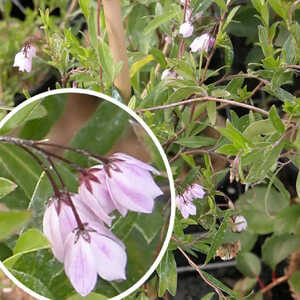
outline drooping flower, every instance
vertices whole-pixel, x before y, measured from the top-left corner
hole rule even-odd
[[[184,38],[190,37],[192,34],[194,29],[193,25],[189,22],[184,22],[186,23],[181,24],[179,31],[180,35],[181,33]]]
[[[124,248],[123,248],[111,238],[96,231],[90,223],[91,227],[87,226],[82,230],[80,229],[76,229],[69,233],[65,243],[65,255],[64,262],[65,272],[77,292],[82,296],[88,295],[93,289],[97,281],[97,273],[102,278],[109,281],[126,279],[126,272],[127,256]]]
[[[105,280],[115,280],[126,279],[126,268],[127,258],[124,244],[111,231],[106,228],[101,220],[91,211],[86,208],[82,209],[82,200],[79,194],[70,195],[71,200],[75,207],[78,215],[82,223],[80,229],[71,206],[68,203],[68,198],[66,193],[62,192],[60,197],[52,197],[45,212],[43,222],[43,231],[51,245],[54,256],[61,262],[64,263],[65,271],[74,288],[80,295],[85,296],[91,292],[95,285],[97,280],[97,274]]]
[[[128,210],[137,212],[148,213],[152,213],[154,206],[154,199],[163,193],[154,180],[151,173],[156,174],[160,174],[157,170],[148,164],[123,153],[114,153],[109,159],[110,162],[104,165],[98,165],[91,168],[96,170],[93,175],[98,178],[100,182],[95,181],[91,183],[92,190],[92,194],[95,200],[103,209],[107,214],[116,208],[123,217],[127,214]],[[84,188],[87,195],[87,188]],[[78,193],[82,193],[80,189]],[[90,208],[94,210],[91,205]]]
[[[200,52],[204,50],[204,51],[208,52],[209,49],[214,46],[215,39],[207,33],[206,33],[194,39],[190,46],[191,50],[191,52]]]
[[[15,67],[19,67],[19,71],[25,72],[24,71],[30,72],[32,68],[32,59],[35,55],[36,57],[36,49],[34,46],[30,45],[29,45],[22,48],[21,51],[16,54],[13,66]]]
[[[202,186],[198,184],[192,184],[181,194],[176,197],[176,202],[177,206],[181,213],[184,218],[186,219],[191,215],[196,215],[196,207],[193,203],[193,199],[199,198],[203,198],[205,193]]]
[[[246,229],[247,227],[247,222],[245,218],[243,217],[245,216],[238,216],[235,218],[234,225],[235,223],[234,230],[235,231],[240,232]]]

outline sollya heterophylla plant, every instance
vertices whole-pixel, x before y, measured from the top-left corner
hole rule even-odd
[[[32,156],[43,169],[52,186],[54,195],[49,200],[43,219],[43,231],[50,242],[54,256],[64,265],[66,274],[69,278],[75,290],[83,296],[88,295],[96,285],[98,273],[101,278],[109,281],[126,279],[126,269],[127,259],[126,248],[122,241],[109,230],[114,218],[111,213],[117,210],[124,218],[128,211],[144,213],[152,213],[155,204],[154,200],[163,193],[153,179],[151,173],[160,174],[157,170],[151,166],[123,153],[116,153],[108,157],[93,154],[81,149],[77,149],[44,141],[27,140],[5,136],[0,136],[0,142],[13,144],[21,148]],[[74,169],[79,173],[79,184],[78,193],[74,194],[69,192],[55,164],[55,160],[60,160]],[[48,150],[44,146],[72,151],[96,160],[98,164],[88,169],[83,168],[65,158]],[[132,182],[136,183],[133,187]]]

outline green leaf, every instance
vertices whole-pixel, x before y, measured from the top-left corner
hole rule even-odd
[[[241,7],[239,6],[235,6],[229,13],[225,21],[223,26],[222,31],[225,31],[226,28],[230,23],[239,9]]]
[[[31,216],[31,212],[27,211],[22,211],[18,212],[12,211],[8,211],[10,212],[0,212],[0,240],[4,239],[5,238],[19,229],[29,220]]]
[[[95,293],[90,293],[90,294],[84,297],[81,296],[77,294],[78,295],[74,295],[68,298],[67,300],[104,300],[108,299],[108,298],[102,295]]]
[[[292,253],[300,248],[300,235],[284,234],[282,235],[274,235],[271,237],[266,239],[262,247],[262,258],[264,262],[272,268],[272,270],[275,270],[277,264],[286,258]]]
[[[167,67],[167,63],[164,55],[162,51],[158,49],[154,48],[152,48],[150,52],[153,56],[155,60],[159,63],[162,68],[165,69]]]
[[[191,96],[192,94],[201,92],[203,90],[199,87],[195,86],[190,86],[192,87],[187,87],[179,88],[169,96],[167,102],[168,104],[178,102],[183,100]]]
[[[285,126],[283,122],[282,121],[279,116],[276,108],[275,105],[273,105],[270,110],[269,115],[271,121],[275,129],[281,134],[283,134],[285,131]]]
[[[231,211],[229,211],[229,210],[225,212],[225,215],[223,220],[221,224],[218,229],[212,237],[212,240],[210,248],[206,258],[205,263],[206,265],[215,255],[217,250],[221,245],[222,244],[225,232],[228,226],[229,218]]]
[[[68,94],[61,94],[59,95],[53,95],[48,97],[41,102],[41,106],[46,110],[46,115],[41,118],[36,118],[33,120],[28,121],[25,125],[21,130],[18,137],[25,139],[29,139],[38,140],[43,138],[47,135],[51,128],[59,118],[63,112],[65,104]]]
[[[237,262],[237,269],[246,276],[252,278],[258,278],[261,271],[261,264],[259,258],[255,255],[249,252],[240,252],[236,258]]]
[[[38,294],[48,298],[53,299],[53,295],[52,294],[42,281],[40,279],[33,276],[27,273],[15,270],[10,270],[11,274],[21,282],[28,288],[38,293]]]
[[[214,292],[211,292],[207,294],[200,299],[202,300],[211,300],[215,294]]]
[[[157,16],[145,27],[143,32],[144,34],[145,35],[150,34],[149,33],[157,28],[163,24],[169,21],[176,16],[181,13],[181,11],[180,6],[174,4],[170,6],[169,10],[168,10],[161,15]]]
[[[79,0],[79,4],[82,11],[86,19],[87,20],[88,20],[89,16],[90,0]]]
[[[275,12],[282,18],[286,21],[287,21],[288,17],[288,8],[286,3],[281,1],[282,0],[268,0],[269,3]]]
[[[11,174],[18,186],[22,187],[27,197],[31,198],[33,191],[42,171],[40,167],[36,161],[26,152],[22,149],[14,145],[0,143],[0,164],[5,167],[7,171]]]
[[[220,7],[221,11],[226,11],[227,9],[226,5],[224,0],[214,0],[215,3]]]
[[[221,153],[227,155],[237,155],[239,151],[236,147],[231,144],[227,144],[222,146],[216,150],[217,153]]]
[[[273,55],[273,49],[271,44],[268,38],[268,36],[267,29],[264,27],[260,25],[259,24],[258,29],[260,45],[264,54],[264,55],[266,58],[274,56]]]
[[[11,114],[14,113],[1,127],[0,129],[0,133],[1,135],[5,134],[18,127],[22,125],[26,122],[34,119],[41,118],[47,115],[47,111],[46,110],[41,104],[42,100],[38,100],[30,103],[25,106],[21,109],[15,113],[12,110]]]
[[[260,163],[254,164],[250,169],[247,177],[246,178],[246,182],[250,184],[256,181],[260,181],[264,179],[267,175],[267,174],[270,170],[276,163],[281,152],[285,144],[285,141],[281,141],[279,144],[274,147],[268,148],[265,152],[263,161]]]
[[[293,287],[295,291],[296,292],[300,292],[300,271],[296,271],[291,277],[289,280],[289,282]]]
[[[13,251],[13,256],[10,257],[3,262],[6,267],[11,269],[16,262],[23,254],[39,250],[41,249],[50,248],[50,244],[45,236],[39,230],[35,229],[29,229],[19,237]]]
[[[203,136],[193,136],[189,137],[185,137],[177,140],[175,143],[179,144],[186,147],[193,148],[200,148],[200,147],[212,145],[216,143],[216,141],[215,139]]]
[[[17,185],[13,182],[5,178],[1,177],[0,178],[0,198],[4,197],[5,196],[16,189]]]
[[[298,197],[300,198],[300,172],[298,172],[298,174],[296,184],[296,189]]]
[[[209,101],[207,104],[207,113],[211,124],[214,125],[216,121],[216,115],[217,117],[216,110],[216,102],[212,101]]]
[[[131,68],[130,69],[130,77],[132,78],[138,72],[147,64],[153,61],[154,58],[153,55],[148,55],[146,56],[132,64]]]
[[[176,295],[177,283],[177,277],[176,264],[174,256],[172,251],[167,251],[164,256],[157,269],[157,272],[160,279],[159,280],[159,286],[158,297],[162,297],[167,290],[169,291],[171,295],[175,296]]]
[[[72,147],[84,149],[96,154],[106,154],[122,134],[128,122],[128,114],[117,106],[107,101],[105,101],[100,105],[92,116],[76,134],[71,143]],[[72,161],[77,161],[77,163],[84,166],[88,166],[88,158],[74,153],[68,152],[65,157]]]
[[[260,120],[253,122],[244,130],[243,135],[248,139],[254,142],[260,141],[262,140],[262,136],[269,135],[276,133],[276,131],[270,119],[265,119],[267,120]]]
[[[275,222],[275,232],[280,234],[285,233],[295,233],[300,232],[300,206],[298,205],[293,205],[287,207],[283,209],[277,214]]]
[[[249,146],[253,146],[252,145],[251,141],[244,136],[243,135],[242,133],[233,126],[229,120],[227,120],[226,124],[226,128],[217,127],[216,129],[224,136],[230,140],[234,146],[238,149],[248,149]]]
[[[204,271],[201,271],[205,278],[216,287],[225,292],[231,296],[236,300],[241,300],[242,298],[237,295],[229,288],[221,282],[215,278],[210,274]]]

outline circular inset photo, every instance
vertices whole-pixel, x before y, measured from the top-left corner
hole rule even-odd
[[[88,299],[122,299],[138,288],[148,279],[158,266],[167,248],[172,232],[175,213],[175,193],[170,167],[166,157],[158,141],[147,125],[133,112],[118,100],[96,92],[79,89],[60,89],[41,94],[25,101],[4,117],[0,123],[0,223],[1,270],[13,281],[31,295],[39,299],[75,300],[84,297]]]

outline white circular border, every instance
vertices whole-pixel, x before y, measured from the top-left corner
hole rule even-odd
[[[10,118],[12,116],[28,104],[46,97],[58,94],[84,94],[93,96],[104,99],[116,105],[125,111],[139,123],[149,135],[156,146],[163,160],[167,172],[171,194],[171,211],[169,224],[167,234],[164,242],[159,254],[152,265],[148,270],[134,285],[117,296],[109,299],[112,300],[119,300],[129,295],[141,286],[151,275],[155,271],[163,257],[167,249],[173,230],[175,218],[176,205],[175,202],[175,193],[174,182],[170,166],[164,150],[156,137],[146,123],[133,111],[125,105],[113,98],[104,94],[95,91],[76,88],[64,88],[62,89],[53,90],[42,93],[31,98],[19,105],[0,121],[0,130]],[[6,268],[0,260],[0,267],[6,276],[18,286],[32,296],[42,300],[49,300],[49,298],[44,297],[31,290],[13,276]]]

